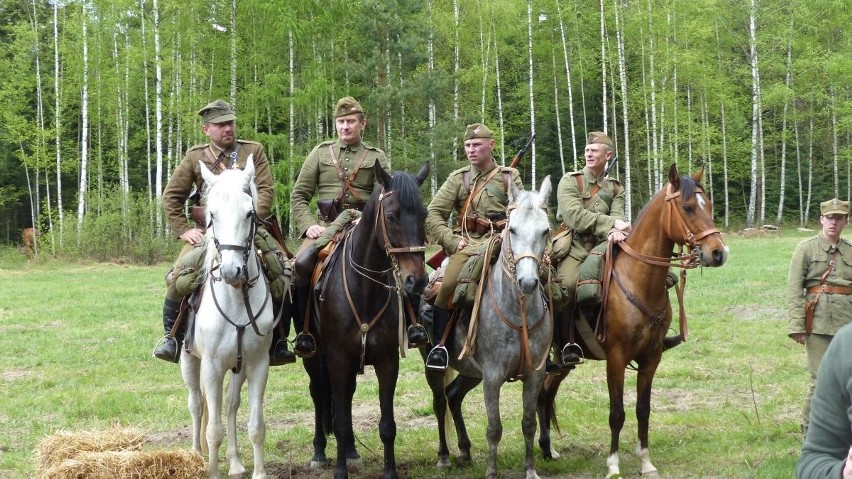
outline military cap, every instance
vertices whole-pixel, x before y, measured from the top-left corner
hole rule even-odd
[[[848,201],[843,201],[836,198],[820,203],[820,209],[821,215],[849,215],[849,205]]]
[[[347,96],[342,98],[337,102],[334,113],[335,118],[359,113],[364,114],[363,110],[360,104],[357,100],[352,97]]]
[[[586,144],[593,144],[598,143],[608,145],[610,149],[614,149],[614,145],[611,139],[603,132],[596,131],[589,133]]]
[[[492,131],[486,126],[482,124],[478,123],[467,125],[464,137],[464,141],[476,138],[487,138],[489,139],[493,137]]]
[[[233,108],[226,102],[218,98],[201,109],[198,113],[202,118],[205,123],[220,123],[235,120],[236,118]]]

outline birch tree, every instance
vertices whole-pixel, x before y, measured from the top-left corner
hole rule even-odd
[[[86,196],[88,188],[88,79],[88,45],[86,4],[84,3],[82,6],[81,24],[82,22],[82,49],[83,59],[81,111],[82,112],[81,129],[80,171],[78,193],[77,224],[78,242],[79,244],[86,205]]]
[[[757,56],[756,25],[756,0],[751,0],[749,14],[749,46],[750,50],[749,59],[751,68],[752,86],[752,125],[751,148],[751,184],[746,221],[746,226],[750,228],[754,227],[756,210],[757,192],[759,187],[758,182],[758,142],[760,110],[759,83],[759,76]]]
[[[56,185],[57,207],[57,215],[59,234],[59,239],[58,243],[61,248],[63,244],[63,213],[61,172],[62,168],[61,149],[61,95],[60,72],[61,68],[59,50],[59,37],[58,18],[59,2],[55,2],[53,10],[54,69],[54,98],[55,102],[54,121],[54,129],[56,153]],[[52,227],[51,229],[52,243],[56,242]]]

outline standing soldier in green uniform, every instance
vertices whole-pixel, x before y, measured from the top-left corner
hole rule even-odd
[[[585,167],[580,171],[568,173],[560,180],[557,190],[557,220],[562,222],[563,227],[572,232],[573,238],[568,254],[558,263],[557,274],[561,276],[569,303],[562,311],[572,311],[580,265],[594,247],[604,241],[620,242],[626,239],[631,227],[625,216],[625,189],[614,179],[605,176],[607,162],[613,158],[613,141],[603,132],[591,132],[588,137],[585,148]],[[567,344],[562,346],[562,365],[576,365],[582,361],[578,353]],[[575,327],[570,323],[557,325],[557,327]]]
[[[436,345],[427,356],[426,367],[435,370],[445,370],[448,365],[448,352],[440,340],[448,324],[453,307],[451,303],[461,270],[468,259],[475,254],[478,246],[486,242],[495,234],[499,234],[505,226],[509,181],[513,181],[522,190],[523,186],[517,169],[497,166],[492,155],[495,144],[491,129],[481,124],[475,123],[467,127],[464,137],[465,152],[470,164],[452,172],[431,201],[427,208],[426,233],[431,243],[439,245],[449,257],[440,289],[435,301],[433,312],[433,341]],[[458,223],[452,228],[448,226],[448,219],[453,212],[457,213]]]
[[[841,237],[842,231],[848,223],[849,205],[847,201],[841,201],[835,198],[820,204],[822,230],[819,234],[798,244],[791,260],[788,278],[788,303],[789,337],[806,347],[808,366],[811,379],[804,401],[802,430],[806,436],[817,372],[827,347],[839,329],[852,321],[852,243]]]
[[[210,143],[191,147],[170,178],[162,195],[162,204],[171,231],[185,243],[173,268],[167,277],[167,289],[163,309],[163,324],[166,335],[154,351],[154,356],[167,361],[178,362],[181,344],[186,330],[186,321],[180,323],[173,337],[171,333],[178,316],[183,295],[175,287],[176,276],[180,272],[182,259],[193,249],[202,245],[205,225],[199,224],[191,225],[184,212],[184,206],[193,191],[202,192],[203,182],[199,162],[203,162],[212,173],[218,174],[227,169],[244,169],[249,156],[253,156],[255,168],[255,180],[258,192],[257,217],[266,219],[270,214],[273,197],[273,180],[263,147],[260,143],[236,139],[235,113],[229,104],[222,100],[217,100],[208,104],[197,113],[203,118],[202,132],[210,138]],[[280,331],[285,327],[280,325],[274,329],[272,347],[270,354],[270,365],[278,365],[295,362],[295,356],[287,348],[286,341],[287,331]]]
[[[362,210],[373,191],[376,181],[373,168],[376,161],[388,172],[390,168],[384,152],[362,141],[362,132],[366,125],[366,119],[360,103],[352,97],[344,97],[338,101],[334,110],[335,123],[338,139],[324,142],[316,146],[310,153],[303,164],[291,194],[292,216],[298,227],[303,241],[296,254],[295,301],[295,324],[301,331],[308,306],[311,273],[317,260],[317,252],[313,245],[331,223],[346,209]],[[311,357],[316,352],[316,342],[311,334],[298,333],[294,348],[297,355],[304,357]],[[409,328],[409,343],[414,344],[427,342],[426,331],[421,329]],[[317,213],[311,211],[310,203],[315,194],[317,198]]]

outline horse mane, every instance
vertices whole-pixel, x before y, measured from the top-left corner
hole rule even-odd
[[[518,214],[525,216],[531,215],[538,207],[538,206],[534,200],[537,193],[534,191],[521,190],[516,198],[514,202],[515,208]]]
[[[687,201],[694,197],[695,194],[698,189],[704,189],[700,182],[696,182],[691,176],[682,174],[680,177],[680,193],[683,201]],[[653,204],[655,199],[666,194],[667,188],[664,188],[656,194],[642,209],[638,214],[634,222],[634,224],[642,220],[643,217],[647,211]]]
[[[386,190],[393,191],[397,197],[401,207],[407,210],[425,209],[420,196],[420,186],[415,179],[414,176],[401,171],[396,171],[391,178],[390,184],[386,186]],[[377,199],[382,190],[379,188],[374,188],[370,201],[367,202],[363,211],[363,216],[370,218],[375,216],[378,205]]]

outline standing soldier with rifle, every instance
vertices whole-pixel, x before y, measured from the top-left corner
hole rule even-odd
[[[611,159],[610,168],[618,160],[613,158],[613,141],[603,132],[591,132],[588,136],[585,148],[585,166],[582,170],[568,173],[560,180],[557,190],[557,219],[573,237],[568,254],[557,263],[557,275],[561,277],[570,303],[561,310],[571,316],[580,266],[595,246],[605,241],[620,242],[625,240],[631,229],[631,224],[625,220],[625,189],[614,179],[607,177],[607,164]],[[561,358],[564,366],[577,365],[583,360],[570,342],[563,346]],[[574,327],[574,323],[560,324],[557,320],[556,327]]]
[[[433,315],[433,343],[436,344],[427,356],[426,368],[436,370],[445,370],[448,365],[448,353],[444,344],[453,307],[451,303],[461,269],[470,257],[475,254],[478,246],[486,242],[495,234],[499,234],[505,226],[509,181],[514,182],[518,188],[523,189],[519,173],[514,167],[525,152],[526,147],[519,152],[509,167],[501,167],[495,164],[492,153],[495,145],[491,129],[480,123],[468,125],[464,137],[464,150],[470,164],[452,172],[427,207],[426,232],[430,242],[441,246],[442,252],[449,256],[442,283],[434,304]],[[453,212],[457,213],[457,223],[452,228],[448,226],[448,219]],[[434,256],[428,263],[434,264]]]

